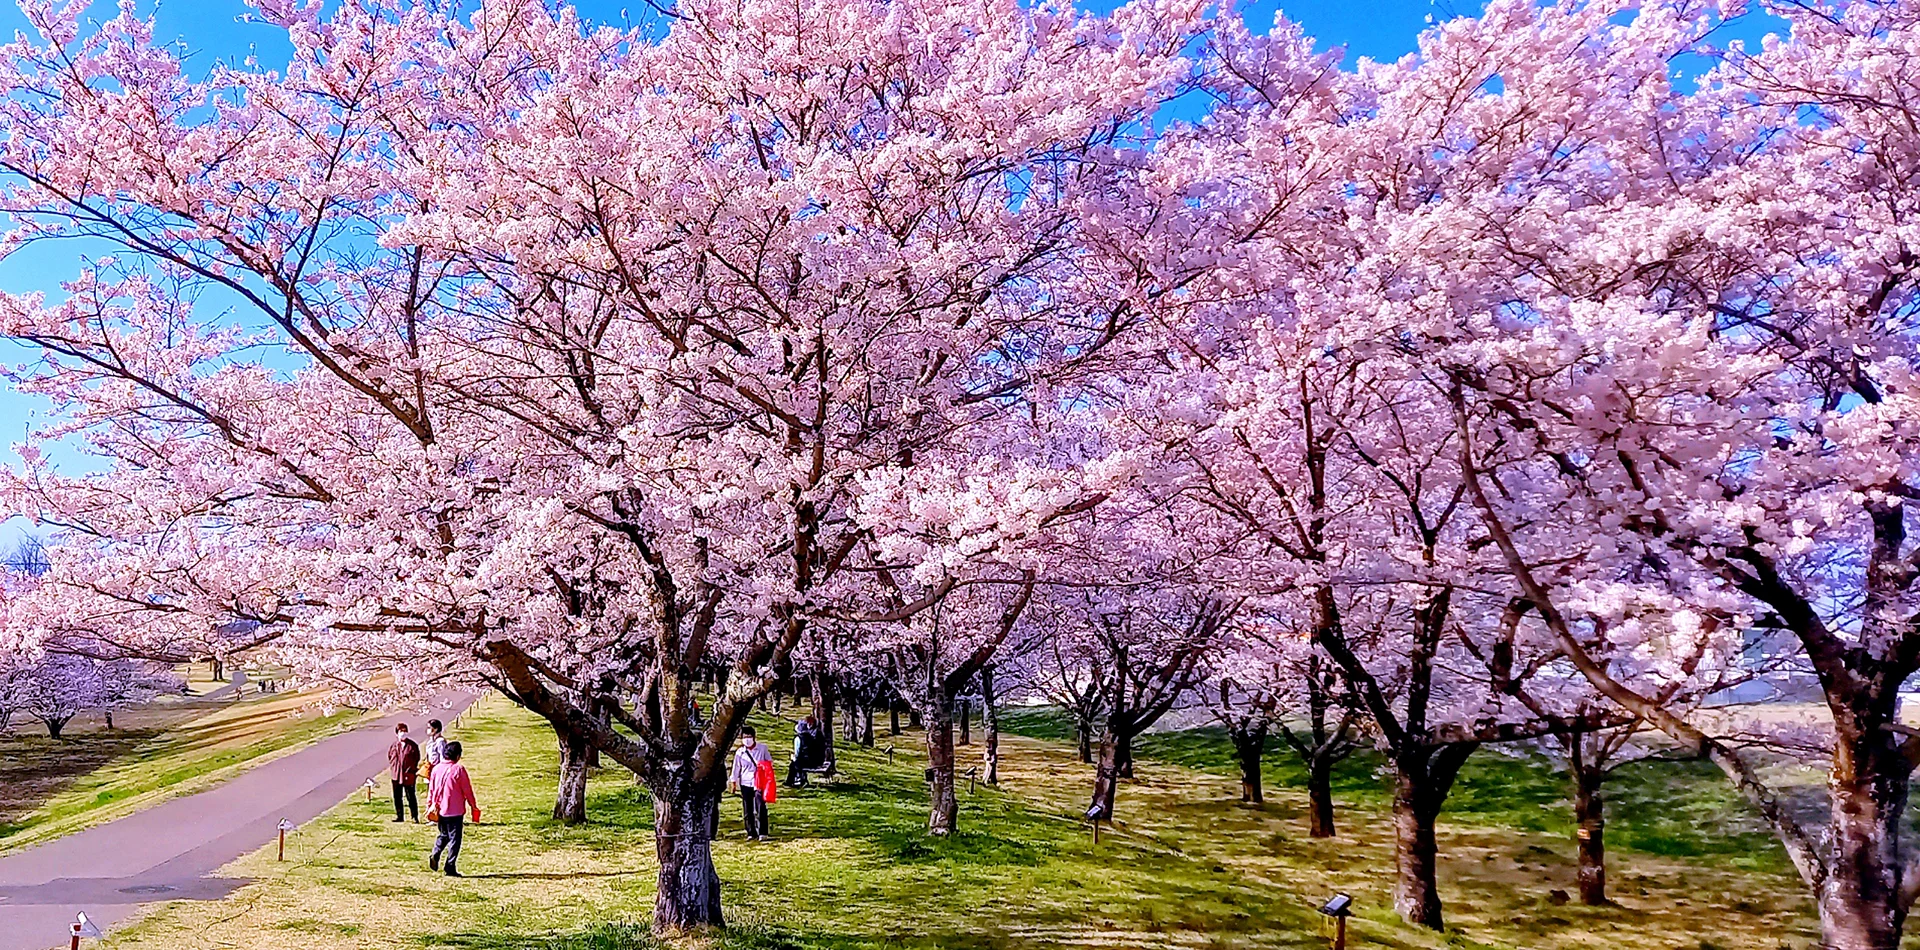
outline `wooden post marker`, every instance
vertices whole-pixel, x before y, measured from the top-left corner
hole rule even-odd
[[[1351,916],[1352,897],[1344,893],[1337,893],[1318,909],[1320,913],[1331,919],[1334,929],[1332,950],[1346,950],[1346,919]]]

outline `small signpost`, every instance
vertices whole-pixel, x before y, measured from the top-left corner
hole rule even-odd
[[[75,922],[70,926],[71,950],[79,950],[80,942],[83,937],[91,939],[104,936],[103,932],[90,919],[84,912],[79,912]]]
[[[279,837],[279,843],[278,856],[277,860],[284,861],[286,836],[289,831],[294,829],[294,824],[288,819],[283,817],[278,823]]]
[[[366,801],[371,802],[373,794],[377,786],[373,778],[369,777],[364,784],[366,795]]]
[[[1086,811],[1085,816],[1092,824],[1093,838],[1094,843],[1098,844],[1099,840],[1100,822],[1105,816],[1104,808],[1097,802]]]
[[[888,763],[891,767],[893,763],[895,751],[894,745],[890,743],[884,750],[888,758]]]
[[[1319,908],[1319,912],[1330,919],[1334,928],[1333,941],[1333,950],[1346,950],[1346,919],[1351,916],[1352,897],[1344,893],[1337,893]]]

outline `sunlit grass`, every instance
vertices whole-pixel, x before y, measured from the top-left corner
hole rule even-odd
[[[120,729],[78,728],[59,741],[22,729],[0,737],[0,851],[15,850],[133,812],[164,799],[206,788],[246,768],[364,721],[363,714],[346,710],[327,717],[308,707],[313,697],[287,692],[232,702],[209,701],[164,705],[120,715]]]
[[[841,748],[842,778],[823,787],[784,791],[773,809],[773,843],[742,841],[736,804],[728,802],[716,855],[733,929],[704,944],[735,950],[786,948],[1303,948],[1327,946],[1314,905],[1337,889],[1357,897],[1356,947],[1683,950],[1810,947],[1809,921],[1797,882],[1779,873],[1738,869],[1712,852],[1685,860],[1630,851],[1615,856],[1617,907],[1596,909],[1551,904],[1550,890],[1573,888],[1569,836],[1456,817],[1442,823],[1442,886],[1454,932],[1443,937],[1401,926],[1390,913],[1391,851],[1377,794],[1364,767],[1343,778],[1343,837],[1331,843],[1306,838],[1303,793],[1281,781],[1265,809],[1241,806],[1234,778],[1210,766],[1193,735],[1158,750],[1198,768],[1146,758],[1118,802],[1121,825],[1095,841],[1081,820],[1090,777],[1065,744],[1011,736],[1003,739],[1003,788],[962,791],[961,833],[948,840],[927,839],[918,736],[884,737],[898,751],[891,766],[880,750]],[[293,835],[285,865],[268,849],[239,860],[227,873],[258,879],[224,902],[167,904],[106,943],[111,948],[421,948],[617,950],[655,946],[645,929],[654,887],[650,802],[616,770],[599,773],[591,787],[589,825],[568,829],[549,820],[554,773],[553,739],[537,719],[490,699],[459,730],[489,823],[470,831],[464,880],[450,881],[426,870],[427,827],[387,823],[388,804],[353,798]],[[761,722],[761,734],[780,749],[792,735],[785,722]],[[963,769],[978,761],[979,744],[961,749]],[[1518,792],[1515,815],[1541,805]]]
[[[1608,818],[1606,837],[1608,847],[1670,857],[1698,858],[1781,875],[1794,873],[1783,848],[1715,766],[1702,760],[1650,760],[1621,766],[1604,787]],[[1539,756],[1488,746],[1469,759],[1446,802],[1444,820],[1570,837],[1574,830],[1567,779]],[[1238,769],[1226,731],[1215,726],[1145,734],[1135,742],[1137,756],[1237,778]],[[1363,748],[1335,770],[1333,785],[1337,798],[1344,806],[1363,805],[1384,810],[1390,799],[1381,756]],[[1002,716],[1004,730],[1062,742],[1072,742],[1071,723],[1052,709],[1012,710]],[[1268,787],[1304,789],[1307,771],[1276,736],[1270,739],[1264,774]]]

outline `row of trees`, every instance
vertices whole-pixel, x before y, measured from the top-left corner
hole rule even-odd
[[[572,775],[593,755],[630,769],[655,797],[661,931],[723,921],[707,826],[743,718],[782,680],[886,686],[923,718],[935,774],[929,831],[951,831],[954,703],[1012,656],[1081,718],[1097,777],[1090,810],[1111,816],[1134,736],[1187,695],[1213,703],[1247,749],[1273,728],[1324,769],[1363,726],[1392,769],[1401,914],[1440,927],[1433,823],[1463,762],[1487,743],[1556,742],[1579,774],[1601,775],[1630,728],[1715,762],[1777,833],[1813,895],[1831,948],[1892,950],[1920,884],[1902,835],[1918,739],[1898,723],[1898,691],[1920,663],[1920,567],[1906,502],[1920,494],[1914,412],[1920,15],[1908,4],[1785,5],[1791,34],[1754,51],[1713,46],[1721,11],[1692,4],[1505,0],[1431,29],[1408,59],[1346,67],[1287,22],[1262,36],[1199,3],[1139,1],[1102,16],[996,0],[888,3],[687,0],[644,29],[592,27],[567,8],[494,0],[466,9],[364,0],[337,8],[261,3],[295,49],[284,69],[232,63],[195,75],[132,13],[89,26],[77,5],[31,9],[34,32],[0,52],[0,169],[10,248],[64,239],[82,258],[59,293],[0,297],[0,332],[41,354],[9,377],[57,407],[3,483],[5,505],[56,532],[46,573],[8,582],[4,633],[16,654],[180,661],[253,649],[348,694],[483,682],[551,722]],[[1825,707],[1808,735],[1773,742],[1826,759],[1830,809],[1818,820],[1785,805],[1727,715],[1701,708],[1727,686],[1794,675],[1817,682]],[[49,465],[50,439],[94,453],[94,473]]]
[[[4,732],[20,717],[37,721],[53,739],[60,739],[67,724],[84,712],[99,711],[110,728],[114,709],[147,701],[160,694],[180,691],[184,682],[167,667],[135,658],[122,657],[103,659],[56,651],[33,656],[17,653],[0,654],[0,732]],[[51,568],[41,541],[30,535],[17,542],[0,561],[8,575],[17,580],[36,577]]]
[[[165,692],[178,692],[182,682],[165,667],[134,659],[97,660],[54,652],[29,663],[0,659],[0,731],[6,730],[18,717],[37,721],[53,739],[60,739],[67,724],[84,712],[100,712],[110,728],[114,710],[146,701]]]

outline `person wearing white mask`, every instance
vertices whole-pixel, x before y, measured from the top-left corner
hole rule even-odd
[[[764,776],[772,775],[771,757],[766,747],[758,742],[755,731],[751,726],[742,729],[742,742],[734,758],[729,782],[737,789],[742,801],[745,831],[748,840],[760,841],[769,839],[767,801]]]

